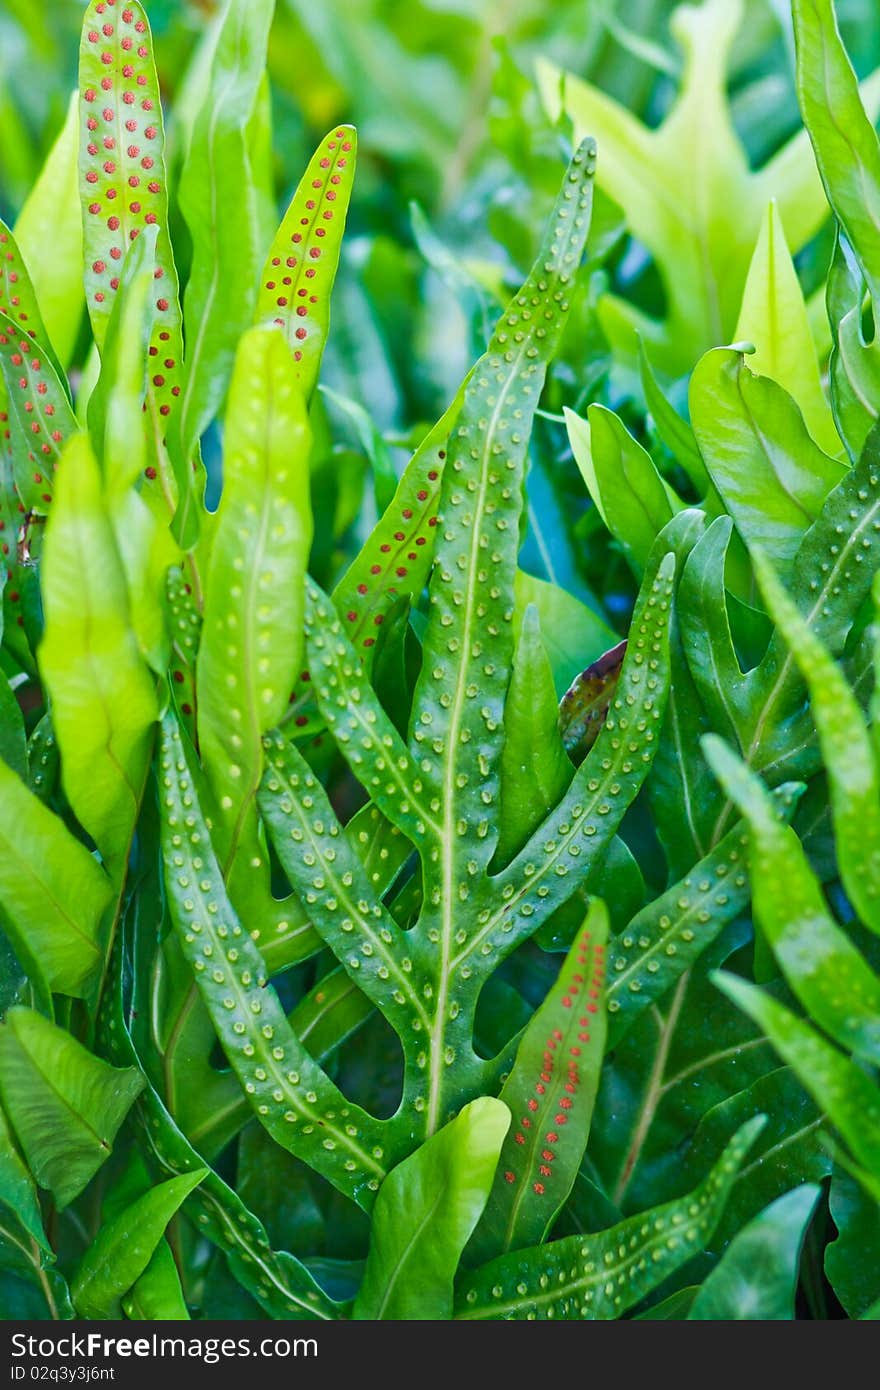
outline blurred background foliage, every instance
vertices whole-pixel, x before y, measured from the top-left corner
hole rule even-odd
[[[354,408],[327,396],[324,402],[341,469],[326,485],[371,473],[381,502],[383,469],[402,466],[407,446],[443,411],[469,365],[483,348],[498,302],[523,277],[551,203],[567,141],[565,118],[554,127],[537,91],[534,62],[546,58],[614,97],[650,128],[660,124],[674,103],[684,60],[670,30],[671,0],[279,0],[269,50],[275,191],[281,212],[319,138],[337,120],[359,127],[359,164],[323,379]],[[618,410],[636,436],[656,445],[633,375],[614,375],[595,307],[608,288],[657,319],[663,315],[663,288],[644,249],[627,233],[623,212],[600,192],[589,263],[581,280],[577,310],[535,434],[523,567],[579,596],[620,628],[633,595],[632,576],[592,507],[574,464],[559,412],[598,400]],[[75,80],[82,0],[0,0],[0,214],[12,223],[61,125]],[[793,86],[793,44],[788,0],[745,0],[744,19],[733,42],[728,71],[729,112],[753,168],[762,165],[801,125]],[[173,185],[210,52],[219,4],[152,0],[149,9],[167,115]],[[839,0],[840,25],[860,77],[880,66],[876,0]],[[801,250],[796,261],[807,294],[823,285],[831,245],[826,233]],[[350,517],[360,504],[360,489],[345,487],[336,510]],[[684,382],[664,381],[675,400],[684,400]]]

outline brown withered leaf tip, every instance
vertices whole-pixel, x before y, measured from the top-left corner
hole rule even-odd
[[[580,764],[595,742],[604,723],[614,694],[628,643],[624,639],[599,657],[577,676],[560,701],[559,714],[559,725],[564,747],[576,766]]]

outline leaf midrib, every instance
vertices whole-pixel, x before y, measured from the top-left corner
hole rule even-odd
[[[430,1070],[426,1125],[426,1134],[433,1134],[437,1126],[442,1074],[440,1065],[451,973],[450,960],[454,927],[453,906],[455,887],[456,798],[455,793],[456,768],[467,681],[467,668],[472,646],[471,638],[478,585],[473,582],[478,563],[484,511],[488,497],[491,448],[502,412],[524,360],[530,337],[526,334],[508,373],[483,436],[480,464],[481,486],[475,503],[470,536],[470,551],[464,586],[466,599],[460,638],[462,658],[458,669],[454,698],[446,734],[446,750],[443,783],[443,831],[441,843],[441,903],[440,956],[436,976],[438,988],[433,1023],[430,1033]]]

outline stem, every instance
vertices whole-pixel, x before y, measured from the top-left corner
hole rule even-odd
[[[824,1226],[822,1207],[809,1225],[804,1243],[800,1267],[800,1281],[803,1294],[812,1318],[816,1320],[828,1320],[829,1316],[826,1284],[823,1270],[824,1250],[826,1243],[826,1232],[817,1230],[819,1222]]]
[[[59,1320],[60,1316],[46,1273],[41,1264],[40,1252],[36,1241],[31,1241],[34,1257],[34,1263],[44,1297],[52,1319]]]
[[[689,981],[690,971],[679,980],[665,1023],[657,1008],[653,1010],[661,1025],[660,1035],[638,1119],[612,1199],[616,1206],[620,1207],[632,1175],[640,1156],[662,1094],[662,1085],[672,1039],[683,1004]]]

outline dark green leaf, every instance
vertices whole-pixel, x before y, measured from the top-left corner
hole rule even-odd
[[[116,1069],[93,1055],[67,1033],[27,1008],[12,1008],[0,1028],[0,1096],[19,1143],[38,1183],[51,1190],[59,1208],[67,1205],[80,1192],[110,1155],[114,1138],[144,1081],[135,1068]]]
[[[85,1319],[106,1319],[120,1316],[122,1297],[144,1274],[171,1218],[185,1199],[207,1174],[207,1169],[201,1168],[182,1176],[170,1179],[152,1188],[105,1225],[83,1255],[72,1278],[71,1293],[77,1311]]]
[[[734,1238],[718,1265],[701,1287],[688,1313],[688,1320],[793,1320],[795,1313],[794,1302],[801,1248],[820,1193],[818,1186],[806,1184],[779,1198]]]
[[[626,1220],[599,1235],[571,1236],[531,1250],[508,1253],[460,1280],[456,1301],[456,1316],[471,1319],[613,1319],[621,1316],[706,1245],[717,1223],[740,1164],[763,1122],[759,1119],[748,1122],[730,1142],[721,1159],[701,1185],[685,1197]]]
[[[805,1088],[827,1114],[858,1160],[872,1173],[880,1172],[880,1089],[859,1066],[823,1039],[820,1034],[763,991],[731,974],[716,972],[713,978],[720,989],[762,1027],[778,1053],[797,1073]]]

